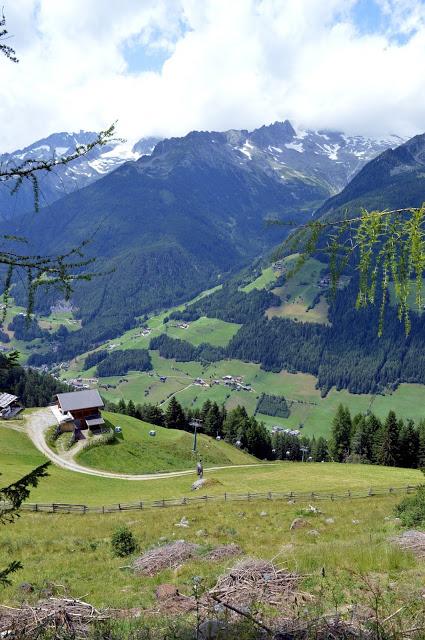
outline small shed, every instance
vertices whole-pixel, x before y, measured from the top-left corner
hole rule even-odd
[[[8,419],[12,418],[18,414],[22,410],[22,406],[19,404],[17,396],[12,394],[6,393],[0,393],[0,419]]]

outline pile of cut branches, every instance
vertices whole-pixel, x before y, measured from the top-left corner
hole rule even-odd
[[[205,555],[203,559],[214,562],[219,562],[227,558],[242,555],[243,551],[237,544],[231,543],[232,544],[224,545],[220,546],[213,549]]]
[[[257,559],[246,559],[238,563],[227,573],[219,578],[217,583],[210,593],[213,598],[221,603],[234,606],[238,608],[248,608],[254,603],[278,607],[282,610],[287,608],[292,603],[310,599],[309,595],[298,592],[298,587],[300,579],[299,575],[278,567],[271,562]]]
[[[54,638],[69,637],[77,639],[87,638],[89,625],[95,622],[108,619],[109,615],[105,612],[100,612],[91,605],[83,601],[71,598],[58,598],[53,597],[41,602],[34,606],[27,605],[17,608],[0,605],[0,637],[36,638],[44,631],[51,632]]]
[[[175,568],[187,560],[199,554],[200,546],[196,544],[187,542],[183,540],[178,541],[151,549],[135,560],[133,564],[133,568],[136,573],[148,576],[153,576],[165,569]]]

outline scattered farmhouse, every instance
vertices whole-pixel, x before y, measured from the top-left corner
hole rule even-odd
[[[18,397],[14,395],[6,393],[0,393],[0,418],[5,419],[9,419],[14,417],[22,410],[22,406],[18,403]]]
[[[272,434],[281,433],[292,436],[300,437],[300,431],[282,427],[283,426],[275,425],[272,429]]]
[[[203,379],[199,377],[197,379],[196,377],[193,383],[195,385],[205,387],[209,387],[210,385]]]
[[[84,390],[79,391],[57,394],[57,404],[53,405],[51,409],[57,421],[61,431],[74,431],[74,429],[97,429],[102,427],[105,423],[101,415],[100,410],[105,406],[97,390]]]
[[[225,386],[229,387],[234,390],[239,391],[243,390],[244,391],[252,391],[251,383],[243,383],[243,376],[236,376],[226,375],[222,377]]]

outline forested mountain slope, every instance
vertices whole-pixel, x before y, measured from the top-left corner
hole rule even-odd
[[[31,238],[32,250],[44,254],[63,252],[91,237],[87,255],[97,259],[94,270],[106,274],[77,286],[73,300],[83,324],[83,329],[69,337],[70,351],[80,351],[130,326],[136,316],[186,300],[207,287],[220,282],[225,274],[238,269],[275,244],[282,231],[265,224],[268,217],[297,218],[302,221],[360,165],[369,154],[374,154],[390,141],[373,142],[365,139],[347,139],[341,134],[309,132],[296,133],[288,121],[253,131],[193,132],[182,138],[175,138],[159,142],[151,155],[126,163],[96,182],[59,200],[35,216],[26,216],[7,229]],[[46,311],[57,298],[56,292],[38,298],[39,308]],[[14,292],[17,300],[22,302],[25,293],[18,283]]]

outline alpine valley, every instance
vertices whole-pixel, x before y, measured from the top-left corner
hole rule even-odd
[[[161,140],[143,139],[129,153],[116,146],[68,167],[59,180],[68,181],[67,194],[58,199],[59,181],[49,175],[43,184],[49,204],[38,213],[29,212],[29,193],[13,205],[13,215],[1,226],[4,232],[29,237],[32,251],[42,254],[62,253],[90,238],[85,255],[95,258],[96,277],[76,285],[71,301],[66,304],[57,291],[39,292],[36,303],[36,316],[28,326],[23,319],[26,291],[19,280],[13,286],[14,306],[8,312],[5,348],[19,347],[24,363],[49,370],[73,384],[99,386],[105,398],[162,403],[177,392],[184,406],[198,405],[208,397],[230,406],[241,404],[270,424],[274,419],[261,414],[256,401],[271,389],[290,400],[289,424],[324,425],[341,400],[356,409],[367,410],[373,405],[382,416],[395,401],[402,416],[412,416],[412,399],[425,383],[424,322],[421,309],[412,310],[412,332],[407,340],[395,313],[388,313],[384,337],[377,338],[377,309],[356,311],[357,273],[348,267],[335,296],[329,292],[329,268],[322,255],[309,259],[294,277],[286,277],[297,256],[271,257],[290,228],[314,217],[333,216],[346,209],[358,211],[360,206],[399,207],[422,204],[425,135],[405,141],[398,137],[376,140],[334,132],[295,130],[287,120],[249,131],[192,132],[184,137]],[[57,133],[19,153],[65,153],[76,136]],[[228,373],[243,379],[233,386],[219,383]],[[278,217],[284,226],[269,224]]]

